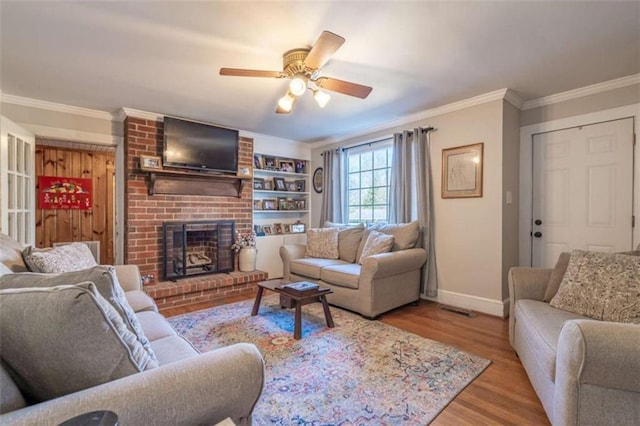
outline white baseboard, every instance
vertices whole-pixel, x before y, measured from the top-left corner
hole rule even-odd
[[[437,298],[433,298],[425,297],[425,299],[444,304],[467,309],[503,318],[508,317],[509,307],[509,300],[507,299],[502,301],[490,299],[464,294],[439,289]]]

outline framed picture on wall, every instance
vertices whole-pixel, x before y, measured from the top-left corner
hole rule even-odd
[[[140,155],[140,169],[146,171],[151,171],[162,170],[162,161],[160,157],[156,156]]]
[[[304,233],[305,231],[305,224],[303,223],[293,223],[295,224],[291,224],[291,232],[294,233]]]
[[[448,198],[457,198],[482,197],[483,175],[483,142],[474,144],[445,149],[442,150],[442,181],[441,196],[443,199]]]

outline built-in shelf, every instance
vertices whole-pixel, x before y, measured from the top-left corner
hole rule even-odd
[[[258,213],[279,214],[294,213],[298,214],[303,213],[307,213],[310,211],[308,210],[280,210],[274,209],[272,210],[256,209],[255,208],[254,213]]]
[[[194,195],[215,196],[240,197],[245,184],[252,181],[252,176],[239,176],[189,171],[163,169],[154,171],[145,171],[149,176],[149,195],[165,194],[168,195]]]
[[[309,192],[295,191],[288,191],[266,190],[258,190],[254,189],[254,193],[257,194],[281,195],[299,195],[303,196],[305,195],[309,195]]]

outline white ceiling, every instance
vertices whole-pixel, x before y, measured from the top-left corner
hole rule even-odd
[[[332,136],[361,132],[380,123],[503,88],[513,88],[525,101],[640,72],[640,2],[521,2],[435,2],[429,1],[325,2],[303,1],[275,2],[217,1],[129,2],[0,1],[0,32],[1,48],[0,89],[6,94],[113,112],[123,107],[193,119],[289,139],[312,142]],[[371,94],[365,101],[335,93],[325,109],[320,109],[309,94],[300,99],[290,115],[275,115],[276,102],[286,92],[286,80],[218,76],[220,67],[282,70],[282,54],[292,48],[311,46],[324,29],[341,35],[347,40],[325,67],[321,74],[374,87]]]

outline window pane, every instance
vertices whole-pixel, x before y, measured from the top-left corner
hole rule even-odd
[[[358,173],[350,173],[349,176],[349,181],[348,188],[350,189],[355,188],[359,188],[360,186],[360,174]]]
[[[372,153],[364,153],[362,154],[361,155],[361,170],[371,170],[373,167],[373,157]]]
[[[373,204],[373,192],[372,188],[367,188],[369,189],[363,189],[361,192],[361,205],[364,206],[372,206]]]
[[[386,205],[387,203],[387,196],[388,192],[386,187],[379,187],[374,189],[374,193],[373,200],[374,204],[379,205]]]
[[[368,171],[366,172],[362,172],[361,175],[361,187],[365,188],[366,187],[372,187],[373,185],[373,173],[372,171]]]
[[[387,167],[387,151],[386,149],[384,150],[378,150],[374,152],[374,168],[378,169],[381,168]]]
[[[363,208],[361,211],[361,219],[363,222],[370,221],[373,219],[373,212],[371,208]]]
[[[386,186],[388,185],[387,176],[387,169],[385,168],[386,169],[381,169],[373,171],[374,175],[374,186]]]
[[[348,205],[351,206],[356,206],[360,205],[360,190],[350,190],[349,192]]]
[[[348,221],[351,222],[360,222],[360,211],[359,207],[351,207],[349,208],[348,217]]]
[[[374,210],[374,221],[377,222],[387,222],[388,220],[388,216],[387,212],[388,210],[386,206],[377,206]]]
[[[354,156],[349,156],[349,172],[356,172],[360,170],[360,156],[358,155],[352,155]]]

